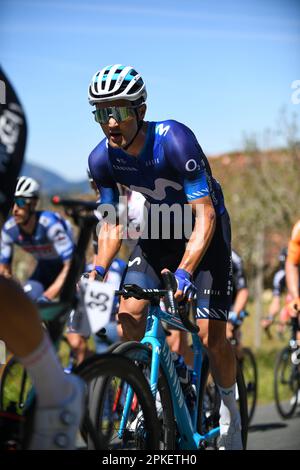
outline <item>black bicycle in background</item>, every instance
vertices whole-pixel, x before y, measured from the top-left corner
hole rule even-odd
[[[241,344],[240,333],[240,325],[234,325],[233,332],[233,336],[230,341],[235,351],[236,356],[243,374],[247,393],[248,409],[248,425],[249,425],[254,415],[256,406],[258,389],[258,371],[255,357],[251,349]],[[249,314],[247,311],[243,311],[240,315],[240,319],[242,323]]]
[[[290,323],[291,335],[289,344],[280,351],[276,359],[274,373],[274,394],[276,407],[278,412],[282,418],[287,419],[292,417],[300,401],[300,342],[297,338],[297,334],[300,329],[300,316],[298,312],[298,317],[292,318]]]
[[[84,361],[79,366],[72,369],[72,373],[79,375],[86,383],[86,407],[81,427],[81,433],[84,439],[88,435],[93,444],[93,448],[101,450],[106,448],[106,442],[101,434],[94,427],[90,418],[88,406],[88,395],[92,382],[102,377],[114,377],[126,387],[132,389],[136,398],[136,407],[128,416],[127,427],[123,439],[118,439],[114,444],[115,449],[158,449],[159,424],[156,413],[154,401],[147,381],[137,366],[129,359],[120,355],[107,353],[99,355],[95,354]],[[79,302],[79,296],[77,292],[77,284],[84,270],[85,256],[94,226],[97,219],[90,214],[97,206],[94,202],[62,199],[57,196],[52,199],[53,204],[63,206],[68,214],[79,228],[79,236],[74,250],[70,268],[63,287],[59,301],[38,305],[41,318],[55,347],[59,347],[65,326],[71,311],[77,309]],[[0,449],[26,449],[32,430],[35,401],[35,392],[23,368],[14,358],[8,364],[8,370],[4,370],[1,382],[1,397],[2,407],[0,411]],[[5,402],[4,396],[10,393],[9,389],[13,384],[15,388],[14,393],[17,402],[6,403],[6,409],[2,409]],[[19,384],[7,380],[13,376],[9,373],[18,366],[21,379]],[[138,413],[139,419],[139,435],[136,434],[136,419]],[[22,407],[16,408],[22,402]],[[95,300],[97,304],[97,294]]]

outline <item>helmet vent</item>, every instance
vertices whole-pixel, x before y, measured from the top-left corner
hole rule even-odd
[[[113,90],[114,86],[115,86],[116,80],[112,80],[110,84],[109,91]]]

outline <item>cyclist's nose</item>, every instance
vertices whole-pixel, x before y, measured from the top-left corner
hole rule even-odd
[[[118,122],[114,117],[110,116],[109,118],[108,125],[110,128],[114,128],[119,126],[119,123]]]

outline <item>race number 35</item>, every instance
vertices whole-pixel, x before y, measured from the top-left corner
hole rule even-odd
[[[109,323],[114,301],[114,288],[108,284],[97,281],[92,282],[88,281],[84,283],[84,309],[88,317],[89,322],[92,333],[94,333],[98,331]]]

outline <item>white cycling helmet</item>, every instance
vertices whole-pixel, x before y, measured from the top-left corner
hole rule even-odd
[[[40,187],[39,183],[31,177],[22,176],[18,178],[18,179],[14,195],[16,197],[37,198],[39,197],[39,193]]]
[[[146,101],[147,95],[145,84],[140,74],[132,67],[119,64],[105,66],[102,70],[96,72],[89,87],[88,98],[91,105],[101,102],[114,101],[122,99],[128,100],[137,105],[142,104]]]

